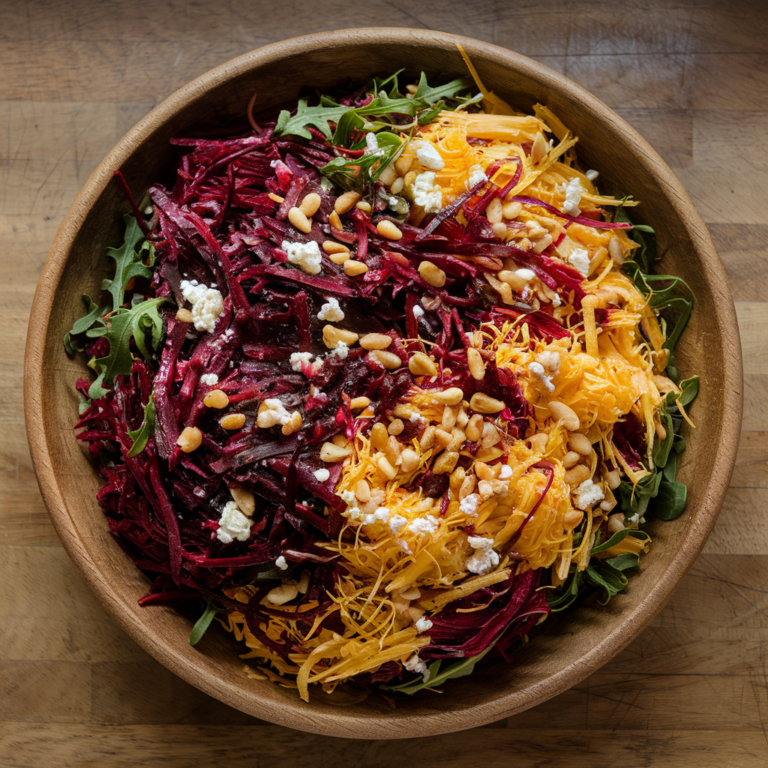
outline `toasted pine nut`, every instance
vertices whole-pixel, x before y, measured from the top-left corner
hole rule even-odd
[[[491,397],[484,393],[476,392],[472,397],[470,401],[470,407],[475,411],[479,413],[490,414],[498,413],[504,410],[505,404],[501,401]]]
[[[468,423],[469,417],[463,404],[459,410],[456,422],[458,428],[465,429]]]
[[[351,277],[358,276],[364,274],[368,271],[368,267],[365,263],[355,260],[350,259],[343,262],[343,267],[346,274]]]
[[[378,360],[387,370],[395,370],[401,367],[402,362],[399,356],[393,353],[382,350],[372,350],[368,354]]]
[[[268,198],[274,202],[280,204],[284,202],[284,198],[283,197],[273,193],[269,193]]]
[[[435,432],[435,445],[438,450],[442,450],[448,446],[451,441],[452,437],[450,431],[446,430],[442,428],[437,428]]]
[[[334,203],[334,211],[339,215],[346,213],[360,200],[361,196],[358,192],[352,191],[348,191],[339,196]]]
[[[609,533],[613,534],[617,533],[625,528],[624,522],[625,518],[624,514],[620,513],[616,513],[618,514],[611,515],[608,520],[607,527]]]
[[[480,481],[478,484],[478,492],[481,498],[487,498],[493,495],[494,491],[493,487],[490,481]]]
[[[436,426],[430,425],[425,430],[421,437],[419,445],[423,453],[434,446],[436,437]]]
[[[246,416],[243,414],[229,414],[220,419],[220,424],[223,429],[230,431],[238,430],[244,426],[246,422]]]
[[[584,515],[583,511],[576,509],[572,509],[566,513],[563,518],[563,524],[565,528],[573,528],[579,524],[582,520]]]
[[[366,213],[370,213],[372,209],[370,203],[361,200],[357,203],[355,207],[362,211]]]
[[[185,308],[180,308],[176,313],[176,319],[181,322],[189,324],[193,323],[193,316],[191,311]]]
[[[342,265],[351,259],[351,255],[348,251],[346,252],[342,252],[331,254],[329,255],[329,259],[334,263],[338,265]]]
[[[391,240],[399,240],[403,237],[402,232],[392,221],[385,219],[378,222],[376,226],[377,231],[381,236]]]
[[[397,178],[397,173],[394,166],[390,164],[384,168],[379,175],[378,180],[383,184],[390,187]]]
[[[298,209],[308,218],[312,217],[318,210],[322,202],[320,195],[316,193],[310,193],[304,197]]]
[[[574,451],[567,452],[562,461],[564,468],[569,469],[573,467],[580,462],[581,458],[582,458],[580,454]]]
[[[476,480],[475,476],[471,475],[467,475],[464,479],[460,487],[458,492],[458,496],[459,500],[462,500],[468,496],[473,492],[475,486]]]
[[[538,164],[544,157],[547,153],[549,148],[548,143],[542,131],[538,131],[534,140],[531,151],[530,158],[533,164]]]
[[[505,223],[501,222],[497,222],[492,225],[492,230],[495,236],[502,240],[505,240],[508,233],[508,229]]]
[[[288,211],[288,218],[290,222],[295,228],[304,233],[310,233],[312,225],[310,221],[307,217],[299,208],[293,207]]]
[[[365,479],[360,479],[355,486],[355,496],[359,502],[366,503],[370,501],[371,497],[370,487],[368,483]]]
[[[548,442],[548,435],[544,433],[539,433],[533,435],[529,440],[531,448],[534,452],[543,453],[546,451],[546,447]]]
[[[473,466],[475,473],[479,480],[491,480],[495,478],[495,474],[492,468],[485,463],[481,462],[475,462]]]
[[[363,348],[369,350],[382,350],[388,348],[392,343],[392,338],[388,335],[377,333],[369,333],[360,338],[359,345]]]
[[[394,435],[389,435],[387,443],[384,452],[394,467],[399,463],[400,456],[403,448]]]
[[[610,512],[617,504],[616,498],[607,498],[600,502],[600,509],[606,512]]]
[[[577,486],[589,479],[590,473],[589,469],[584,465],[578,465],[565,472],[564,478],[567,483],[572,486]]]
[[[391,421],[388,428],[388,434],[396,436],[401,434],[404,430],[404,422],[398,418]]]
[[[379,450],[383,450],[387,444],[389,435],[386,427],[382,422],[378,422],[372,427],[371,434],[371,441],[374,447]]]
[[[567,405],[559,401],[553,400],[548,405],[549,411],[554,419],[562,422],[565,427],[570,431],[575,431],[579,429],[580,425],[579,419],[575,412]]]
[[[608,250],[610,255],[614,262],[619,266],[623,264],[625,260],[623,249],[620,239],[614,235],[609,239]]]
[[[359,337],[356,333],[347,330],[341,329],[327,323],[323,328],[323,341],[327,348],[331,349],[335,349],[338,343],[342,342],[347,345],[350,346],[357,342]]]
[[[340,447],[331,442],[326,442],[321,446],[320,455],[320,459],[326,463],[334,463],[342,460],[352,454],[352,449],[348,447]]]
[[[436,376],[438,371],[434,361],[425,354],[421,352],[417,352],[409,359],[409,369],[412,374],[416,376]]]
[[[495,425],[489,422],[485,422],[483,429],[480,446],[483,448],[489,448],[498,443],[501,439],[498,430]]]
[[[302,417],[300,411],[294,411],[289,421],[284,425],[283,425],[281,430],[282,434],[287,436],[296,432],[302,426]]]
[[[420,459],[417,453],[413,449],[407,448],[402,451],[401,458],[402,459],[401,468],[403,472],[408,473],[414,471],[419,465]]]
[[[255,511],[255,497],[253,493],[243,488],[230,488],[230,493],[233,499],[242,513],[249,517],[253,515]]]
[[[208,392],[205,396],[203,402],[206,407],[218,409],[224,409],[229,403],[229,399],[225,392],[219,389],[215,389]]]
[[[364,396],[353,398],[350,402],[350,408],[354,410],[365,408],[371,403],[370,398]]]
[[[418,271],[424,281],[431,286],[439,288],[444,286],[446,281],[446,273],[431,262],[427,261],[423,261],[419,264]]]
[[[514,290],[519,292],[529,284],[527,280],[514,272],[510,270],[503,270],[498,273],[498,279],[510,286]]]
[[[329,216],[329,220],[332,227],[338,231],[343,231],[343,226],[339,217],[338,213],[334,210]]]
[[[474,414],[469,420],[466,430],[466,434],[468,439],[473,442],[477,442],[482,437],[483,423],[483,417],[479,414]]]
[[[592,452],[592,446],[588,437],[584,433],[573,432],[569,437],[568,444],[571,449],[584,456],[589,456]]]
[[[338,433],[331,438],[331,442],[336,445],[343,448],[349,447],[350,442],[344,433]]]
[[[464,480],[466,476],[466,470],[462,467],[458,466],[452,473],[450,479],[450,487],[454,493],[458,491]]]
[[[457,387],[452,387],[442,391],[433,393],[432,398],[440,403],[453,406],[454,405],[458,405],[464,397],[463,391]]]
[[[478,350],[473,347],[469,347],[467,350],[468,366],[470,373],[475,380],[482,380],[485,375],[485,363],[482,356]]]
[[[503,217],[508,220],[514,220],[519,216],[522,210],[522,204],[517,201],[512,201],[504,204],[502,209]]]
[[[393,195],[398,195],[402,192],[404,185],[403,179],[398,177],[392,182],[391,187],[391,191]]]
[[[537,240],[534,245],[533,249],[535,253],[541,253],[548,247],[552,244],[553,240],[552,236],[548,233]]]
[[[441,422],[441,427],[447,431],[451,430],[455,427],[458,416],[459,408],[456,406],[446,406],[443,411]]]
[[[412,155],[407,156],[401,155],[394,163],[396,171],[400,176],[405,176],[409,170],[412,164],[414,159]]]
[[[621,483],[621,479],[620,474],[617,470],[611,470],[606,473],[606,483],[611,490],[615,490],[619,487]]]
[[[459,459],[459,453],[454,451],[455,452],[445,452],[439,456],[433,465],[432,470],[434,474],[446,474],[453,471]]]
[[[323,242],[322,247],[324,251],[328,254],[349,253],[349,247],[339,242],[328,240]]]
[[[487,206],[485,211],[486,217],[491,224],[501,223],[502,217],[502,203],[500,199],[494,198]]]
[[[190,453],[199,448],[202,442],[202,431],[196,427],[185,427],[180,434],[176,442],[184,453]]]
[[[376,457],[376,463],[379,470],[387,479],[391,480],[396,476],[397,472],[385,455],[382,453]]]
[[[273,605],[282,605],[291,601],[298,595],[298,584],[286,582],[268,592],[267,598]]]

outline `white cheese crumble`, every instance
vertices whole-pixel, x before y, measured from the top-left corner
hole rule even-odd
[[[284,556],[281,555],[276,559],[275,564],[280,570],[287,570],[288,564]]]
[[[399,514],[395,514],[390,518],[389,522],[389,526],[395,536],[398,536],[407,523],[407,518]]]
[[[483,169],[480,165],[474,165],[470,167],[469,172],[468,180],[465,187],[469,190],[478,184],[483,181],[487,181],[488,178]]]
[[[304,365],[310,365],[313,356],[311,352],[297,352],[291,354],[289,360],[292,369],[296,372],[301,372]]]
[[[424,315],[425,313],[424,309],[420,306],[416,304],[413,308],[413,313],[414,317],[418,318]]]
[[[536,361],[542,365],[549,375],[555,376],[560,372],[561,360],[560,356],[555,350],[545,350],[536,355]]]
[[[279,425],[283,426],[288,423],[292,415],[284,406],[280,399],[268,398],[263,402],[265,409],[259,413],[259,423],[271,422],[269,426]]]
[[[599,175],[599,171],[592,169],[588,169],[585,174],[588,180],[592,181],[596,180]]]
[[[418,658],[418,653],[406,661],[403,666],[407,670],[422,675],[423,682],[427,682],[430,675],[426,664]]]
[[[240,510],[235,501],[230,501],[224,506],[219,523],[219,528],[216,533],[218,540],[225,544],[229,544],[236,539],[239,541],[246,541],[250,536],[252,521]]]
[[[442,207],[442,191],[440,187],[435,184],[435,173],[431,171],[427,171],[417,175],[413,182],[411,187],[415,204],[421,206],[427,213],[438,212]]]
[[[304,243],[297,242],[283,241],[281,247],[287,254],[289,263],[295,264],[303,271],[309,274],[316,275],[321,272],[322,256],[317,242],[311,241]]]
[[[317,316],[318,320],[325,320],[329,322],[339,322],[343,320],[345,316],[343,311],[340,307],[338,300],[335,298],[329,298],[322,306]]]
[[[478,494],[471,494],[460,501],[460,511],[465,514],[472,516],[477,516],[477,512],[480,502],[480,498]]]
[[[335,347],[330,354],[338,357],[343,360],[347,358],[349,349],[349,347],[346,343],[342,341],[338,341]]]
[[[363,153],[367,155],[383,156],[386,152],[384,150],[379,148],[377,137],[375,133],[370,132],[366,134],[366,149]]]
[[[507,479],[512,476],[513,472],[512,468],[508,465],[504,464],[501,468],[499,476],[499,479]]]
[[[568,214],[574,216],[578,216],[581,212],[579,205],[584,190],[578,177],[574,177],[566,184],[560,184],[557,189],[565,194],[565,200],[562,207],[563,211]]]
[[[585,510],[597,503],[605,498],[604,494],[600,487],[594,484],[590,478],[579,485],[574,492],[575,500],[575,505],[578,509]]]
[[[428,534],[434,534],[439,525],[439,520],[432,515],[427,515],[422,518],[418,518],[410,523],[407,528],[411,532],[415,533],[421,536]]]
[[[532,362],[528,364],[528,370],[537,377],[549,392],[554,392],[555,388],[554,384],[552,382],[552,377],[548,376],[543,366],[537,362]]]
[[[418,144],[416,150],[416,156],[421,165],[431,170],[436,171],[442,170],[445,166],[445,162],[436,148],[429,142],[423,141]]]
[[[493,549],[493,538],[488,538],[475,536],[471,536],[467,538],[470,545],[475,551],[472,557],[468,558],[465,564],[468,571],[481,575],[487,574],[493,567],[499,563],[499,555]]]
[[[320,482],[326,482],[330,478],[330,474],[329,470],[325,468],[321,468],[313,472],[314,477]]]
[[[200,383],[205,384],[203,385],[213,386],[217,384],[219,380],[217,375],[212,373],[210,373],[201,375],[200,379]]]
[[[199,284],[197,280],[189,281],[183,280],[180,285],[183,297],[187,301],[192,305],[192,315],[195,328],[199,331],[213,331],[216,321],[223,312],[223,296],[218,290]]]
[[[353,491],[342,491],[339,495],[342,500],[349,506],[354,506],[356,502],[356,498]]]
[[[415,626],[418,633],[423,633],[429,631],[433,626],[433,622],[426,617],[423,616],[416,621]]]
[[[586,278],[589,275],[590,259],[588,252],[584,249],[578,248],[574,248],[569,255],[569,263]]]

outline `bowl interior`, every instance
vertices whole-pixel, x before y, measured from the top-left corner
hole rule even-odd
[[[683,375],[700,374],[703,387],[694,411],[697,428],[683,457],[680,475],[690,490],[687,512],[675,522],[650,524],[654,545],[628,590],[605,608],[595,605],[551,618],[509,666],[498,662],[448,686],[442,696],[422,695],[402,701],[394,711],[376,695],[352,708],[334,708],[319,695],[304,705],[293,691],[245,677],[236,642],[222,630],[209,633],[195,649],[187,644],[190,622],[169,608],[139,609],[137,602],[149,583],[110,536],[95,498],[101,479],[73,435],[78,399],[73,386],[86,370],[82,359],[68,360],[61,339],[82,310],[81,294],[95,295],[108,268],[103,249],[121,242],[122,215],[129,207],[110,174],[119,166],[138,199],[155,180],[165,180],[177,156],[168,139],[242,122],[250,96],[257,90],[259,112],[297,97],[302,86],[327,87],[346,77],[356,79],[402,67],[415,74],[424,69],[430,77],[463,75],[466,71],[452,36],[404,30],[356,30],[288,41],[235,60],[183,89],[145,118],[118,146],[92,176],[61,228],[41,282],[28,346],[28,407],[40,409],[29,435],[45,498],[66,547],[110,612],[137,641],[178,674],[231,705],[262,718],[316,732],[353,737],[406,737],[466,728],[512,714],[556,694],[582,679],[631,640],[659,609],[698,553],[716,517],[731,471],[740,416],[740,369],[737,335],[724,274],[701,221],[678,182],[643,141],[607,108],[554,72],[500,48],[461,39],[487,86],[516,106],[528,111],[535,102],[545,103],[579,136],[578,153],[584,165],[600,170],[602,181],[643,201],[636,218],[656,227],[664,271],[684,276],[696,296],[696,309],[678,350],[677,364]]]

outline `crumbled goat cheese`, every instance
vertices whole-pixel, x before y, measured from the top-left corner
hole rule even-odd
[[[574,492],[575,500],[575,505],[578,509],[585,510],[597,503],[605,498],[604,494],[600,487],[594,484],[590,478],[579,485]]]
[[[343,311],[340,307],[337,298],[328,298],[327,302],[323,304],[317,316],[318,320],[326,320],[329,322],[339,322],[343,320],[345,316]]]
[[[524,268],[519,269],[515,270],[515,274],[522,279],[530,282],[531,280],[535,279],[536,275],[532,270]]]
[[[579,205],[584,190],[578,177],[574,177],[567,184],[560,184],[557,189],[565,194],[565,200],[562,207],[564,212],[573,216],[578,216],[581,212]]]
[[[374,514],[374,518],[378,521],[387,521],[390,515],[390,510],[384,506],[380,506],[375,510]]]
[[[467,541],[475,551],[474,555],[467,560],[465,565],[468,571],[481,575],[487,574],[493,567],[499,563],[499,555],[493,549],[493,539],[484,537],[470,536]]]
[[[224,506],[221,517],[219,521],[219,528],[216,533],[218,540],[225,544],[229,544],[235,539],[242,541],[246,541],[250,536],[252,521],[240,510],[235,501],[230,501]]]
[[[435,173],[431,171],[427,171],[417,175],[413,182],[411,187],[415,204],[420,206],[428,213],[439,211],[442,207],[442,189],[437,185],[435,185]]]
[[[406,525],[408,521],[404,516],[396,514],[391,517],[389,521],[389,526],[395,536],[398,536],[402,530]]]
[[[536,355],[536,361],[542,365],[549,375],[554,376],[560,372],[561,360],[560,356],[555,350],[545,350]]]
[[[418,318],[424,315],[425,313],[423,308],[416,304],[413,308],[413,313],[414,317]]]
[[[363,154],[369,155],[382,156],[386,154],[384,150],[379,148],[377,137],[375,133],[370,132],[366,134],[366,149]]]
[[[280,400],[273,398],[268,398],[263,403],[265,409],[258,414],[261,421],[269,421],[273,422],[269,426],[279,425],[284,426],[290,421],[292,415],[284,406]]]
[[[213,386],[217,384],[219,379],[217,375],[212,373],[210,373],[201,375],[200,379],[200,383],[205,384],[203,385]]]
[[[330,474],[329,470],[325,468],[321,468],[313,472],[315,478],[320,482],[326,482],[330,478]]]
[[[184,299],[190,302],[192,309],[192,315],[195,328],[199,331],[213,331],[216,321],[222,313],[224,308],[222,295],[219,291],[200,284],[196,280],[190,281],[183,280],[180,285]]]
[[[432,534],[436,531],[439,525],[439,520],[430,514],[422,518],[418,518],[410,523],[408,526],[408,530],[419,535]]]
[[[353,491],[342,491],[339,495],[342,500],[349,506],[353,506],[356,502],[356,498]]]
[[[467,190],[471,189],[482,181],[487,181],[488,178],[483,169],[480,165],[473,165],[469,170],[468,180],[466,184]]]
[[[507,479],[512,476],[513,472],[512,468],[508,465],[504,464],[501,468],[499,476],[499,479]]]
[[[578,248],[574,248],[569,255],[568,259],[571,265],[585,277],[589,275],[590,259],[588,252],[584,249]]]
[[[552,377],[548,376],[543,366],[537,362],[532,362],[528,364],[528,371],[537,377],[549,392],[554,392],[555,388],[554,384],[552,382]]]
[[[445,162],[436,148],[429,142],[424,141],[417,144],[416,156],[421,165],[434,171],[442,170],[445,166]]]
[[[472,516],[476,516],[480,500],[479,494],[471,494],[460,501],[460,511],[465,514]]]
[[[422,422],[426,421],[426,419],[418,413],[413,411],[410,415],[409,420],[412,423]]]
[[[422,675],[423,682],[427,682],[430,675],[427,665],[419,659],[417,654],[405,661],[403,665],[406,670]]]
[[[309,274],[316,275],[321,272],[322,256],[318,244],[314,241],[310,241],[306,243],[283,241],[281,246],[283,251],[287,253],[289,263],[295,264],[303,271]]]
[[[597,170],[591,169],[586,171],[585,175],[589,181],[594,181],[599,176],[599,172]]]
[[[279,569],[283,570],[287,570],[288,564],[284,556],[281,555],[276,559],[275,564]]]
[[[343,360],[347,358],[349,349],[348,345],[342,341],[338,341],[335,347],[330,354],[338,357]]]
[[[289,360],[292,370],[300,373],[305,365],[310,365],[313,356],[311,352],[297,352],[291,354]]]
[[[416,621],[415,626],[418,633],[423,633],[429,631],[433,626],[433,622],[426,617],[423,616]]]

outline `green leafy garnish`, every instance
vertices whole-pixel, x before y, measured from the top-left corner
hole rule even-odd
[[[203,613],[194,626],[189,637],[189,642],[193,647],[200,641],[212,622],[217,612],[223,609],[218,608],[210,601],[206,599],[206,607]]]
[[[128,434],[132,441],[132,447],[128,453],[128,457],[134,457],[143,451],[147,443],[150,436],[154,433],[155,423],[155,407],[153,397],[153,393],[151,393],[148,401],[144,408],[144,417],[140,428],[136,430],[128,430]]]
[[[125,223],[125,238],[122,246],[118,249],[110,247],[106,250],[107,256],[115,261],[115,275],[113,279],[105,279],[102,284],[102,289],[111,295],[113,304],[112,311],[116,311],[123,305],[126,288],[131,279],[138,277],[151,279],[152,275],[151,268],[155,261],[155,253],[153,245],[146,241],[135,217],[126,214],[123,218]],[[136,251],[136,246],[141,242],[141,246]]]

